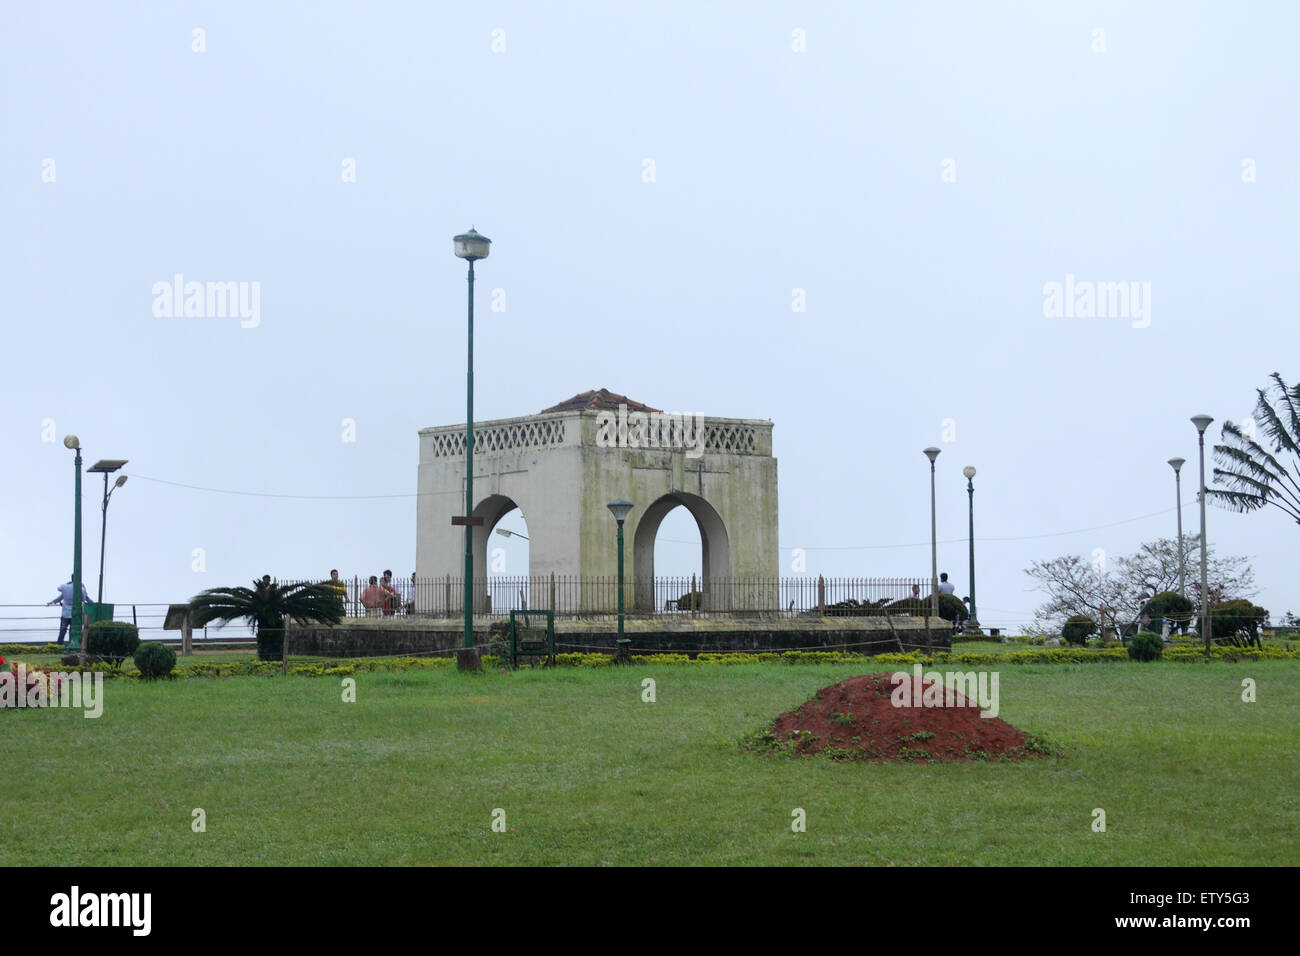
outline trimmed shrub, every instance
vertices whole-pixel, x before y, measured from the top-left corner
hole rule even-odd
[[[1211,635],[1214,641],[1235,646],[1260,646],[1259,630],[1267,619],[1268,611],[1264,608],[1254,605],[1249,600],[1233,600],[1210,605],[1210,621]]]
[[[965,603],[953,594],[939,594],[939,613],[942,618],[953,623],[958,623],[966,621],[970,615]]]
[[[177,658],[175,651],[166,645],[156,642],[146,642],[139,645],[134,654],[134,662],[142,677],[150,680],[170,677],[175,666]]]
[[[489,627],[489,643],[485,654],[494,658],[494,666],[511,667],[510,638],[510,623],[509,618],[494,620]]]
[[[107,621],[98,621],[90,624],[86,631],[84,644],[87,655],[101,659],[117,667],[127,658],[132,656],[140,645],[140,640],[137,626],[129,622]]]
[[[913,598],[909,597],[895,601],[885,606],[883,611],[894,614],[903,613],[918,617],[925,617],[931,615],[932,604],[929,597]],[[938,611],[941,618],[953,623],[959,623],[967,620],[969,616],[968,608],[962,600],[951,594],[939,594],[938,599]]]
[[[678,598],[677,605],[677,609],[682,611],[691,610],[697,611],[702,609],[703,591],[691,591],[683,594]]]
[[[930,602],[926,599],[909,597],[895,601],[885,606],[887,612],[893,614],[907,614],[913,616],[924,616],[930,613]]]
[[[1175,631],[1185,632],[1191,621],[1195,617],[1196,605],[1192,600],[1174,591],[1165,591],[1157,594],[1148,601],[1138,616],[1146,616],[1150,625],[1154,628],[1159,629],[1163,620],[1167,618],[1175,622]]]
[[[1062,627],[1061,636],[1069,645],[1082,646],[1086,644],[1087,638],[1097,631],[1097,624],[1088,614],[1078,614],[1069,618]]]
[[[850,598],[827,606],[825,610],[826,616],[877,616],[885,613],[885,607],[889,602],[889,598],[883,598],[873,602],[865,601]]]
[[[1149,632],[1144,632],[1134,635],[1128,642],[1128,655],[1135,661],[1149,661],[1161,659],[1164,647],[1163,640],[1160,635]]]

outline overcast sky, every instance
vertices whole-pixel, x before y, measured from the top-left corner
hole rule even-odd
[[[1112,559],[1175,529],[1172,456],[1185,457],[1184,525],[1196,530],[1194,413],[1242,421],[1273,370],[1298,379],[1298,8],[1294,3],[866,3],[226,3],[6,4],[3,15],[3,334],[0,604],[46,602],[71,568],[73,466],[62,436],[79,434],[87,459],[128,458],[129,481],[110,504],[106,594],[119,603],[176,601],[268,572],[283,577],[414,569],[417,429],[464,421],[465,281],[450,238],[473,224],[495,243],[479,270],[476,418],[528,415],[585,389],[605,387],[661,409],[774,421],[783,574],[802,547],[808,574],[929,576],[928,444],[938,446],[939,565],[968,593],[965,465],[975,465],[979,611],[983,622],[1018,630],[1041,600],[1023,571],[1032,560],[1101,549]],[[1208,536],[1219,552],[1253,557],[1263,606],[1298,612],[1296,528],[1277,510],[1242,516],[1211,507]],[[155,288],[181,274],[189,281],[259,284],[255,317],[160,315]],[[1126,315],[1050,315],[1049,283],[1137,283]],[[661,530],[659,570],[689,574],[699,561],[696,531],[681,509]],[[87,480],[85,550],[91,593],[98,569],[100,484]]]

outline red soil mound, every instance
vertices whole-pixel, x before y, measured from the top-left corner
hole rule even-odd
[[[910,760],[953,761],[1015,759],[1046,752],[1046,746],[996,717],[982,718],[978,705],[954,694],[953,706],[921,706],[923,688],[934,686],[929,680],[913,686],[912,706],[894,706],[894,691],[899,685],[891,681],[889,674],[872,674],[855,677],[823,689],[795,711],[778,716],[770,732],[761,733],[754,742],[758,749],[779,750],[801,755],[825,753],[832,758],[873,761]]]

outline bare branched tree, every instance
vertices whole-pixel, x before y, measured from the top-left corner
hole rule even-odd
[[[1047,600],[1036,612],[1029,631],[1038,634],[1058,634],[1065,619],[1076,614],[1086,614],[1098,620],[1101,607],[1122,629],[1136,619],[1148,599],[1157,593],[1177,590],[1179,578],[1179,552],[1176,538],[1161,538],[1141,545],[1136,552],[1109,563],[1102,560],[1089,561],[1077,555],[1067,555],[1047,561],[1033,562],[1026,572],[1047,595]],[[1218,558],[1212,544],[1207,550],[1207,564],[1212,593],[1221,593],[1226,598],[1248,598],[1255,595],[1254,574],[1248,558],[1235,556]],[[1185,565],[1190,569],[1198,567],[1200,558],[1199,536],[1184,535]]]

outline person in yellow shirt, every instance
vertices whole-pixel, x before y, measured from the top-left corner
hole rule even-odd
[[[337,569],[332,569],[330,573],[330,579],[325,583],[335,591],[346,615],[347,588],[345,582],[341,580]]]

